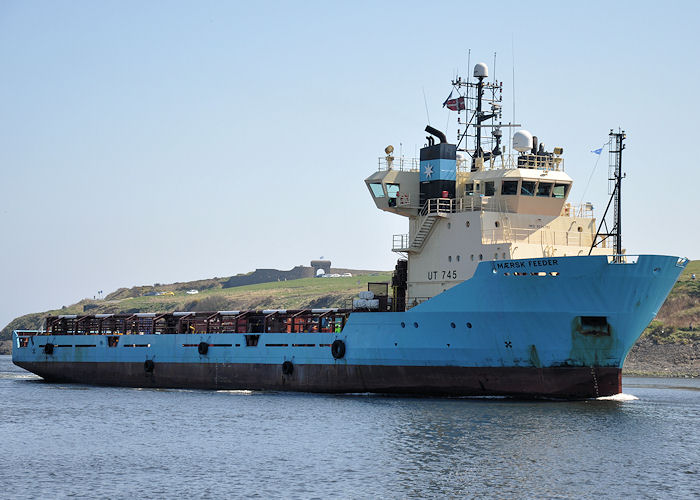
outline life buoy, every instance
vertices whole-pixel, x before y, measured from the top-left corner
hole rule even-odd
[[[54,350],[54,344],[50,343],[46,343],[44,347],[44,350],[45,354],[49,355],[53,354]]]
[[[282,367],[282,371],[284,375],[290,375],[294,372],[294,367],[292,362],[287,360],[283,362]]]
[[[198,351],[200,355],[206,355],[208,352],[208,347],[209,347],[208,343],[204,342],[200,342],[198,346]]]
[[[331,352],[334,359],[340,359],[344,357],[346,350],[345,344],[342,340],[338,339],[332,343],[331,348]]]
[[[153,360],[149,359],[147,359],[144,363],[144,369],[146,373],[151,373],[154,371],[154,367],[155,365]]]

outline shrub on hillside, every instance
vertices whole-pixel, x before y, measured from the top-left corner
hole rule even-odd
[[[233,305],[232,301],[223,296],[212,295],[214,296],[206,297],[200,300],[194,300],[185,304],[185,311],[197,312],[200,311],[218,311],[231,309]]]

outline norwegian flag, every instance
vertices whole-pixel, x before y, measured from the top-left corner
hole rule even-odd
[[[464,97],[452,98],[452,91],[447,99],[443,103],[443,107],[446,107],[451,110],[456,111],[466,110],[466,103]]]

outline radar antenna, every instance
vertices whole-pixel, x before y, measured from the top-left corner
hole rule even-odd
[[[493,161],[500,157],[502,162],[504,152],[502,148],[503,128],[521,127],[519,124],[507,123],[502,123],[502,101],[503,83],[498,81],[492,74],[493,83],[489,81],[489,69],[485,63],[477,63],[466,79],[458,77],[452,81],[453,91],[443,105],[449,109],[457,112],[457,126],[465,125],[464,130],[457,128],[457,147],[459,151],[468,153],[472,158],[472,171],[477,170],[486,162]],[[463,121],[461,115],[461,111],[466,111],[467,120]],[[474,149],[470,149],[468,143],[473,140]],[[477,80],[474,84],[470,79],[472,76]],[[451,98],[455,90],[457,97]],[[494,52],[494,68],[496,55]],[[490,133],[484,131],[490,129]]]

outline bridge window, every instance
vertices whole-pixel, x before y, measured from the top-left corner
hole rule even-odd
[[[555,184],[553,190],[553,196],[556,198],[565,198],[569,184]]]
[[[487,196],[493,196],[495,193],[495,183],[493,182],[485,182],[484,185],[484,195]]]
[[[374,197],[377,198],[382,198],[385,196],[382,184],[380,183],[370,183],[370,188]]]
[[[501,195],[517,195],[518,184],[518,180],[505,180],[502,182]]]
[[[552,185],[552,183],[540,182],[537,189],[537,196],[540,197],[550,197],[551,193]]]
[[[473,195],[474,189],[474,184],[472,183],[469,183],[465,184],[465,194],[469,195]]]
[[[387,182],[386,186],[387,196],[390,198],[396,198],[398,195],[399,190],[400,186],[399,184],[388,184]]]
[[[535,194],[535,186],[536,182],[534,181],[527,181],[523,180],[521,186],[521,195],[530,196],[534,196]]]

